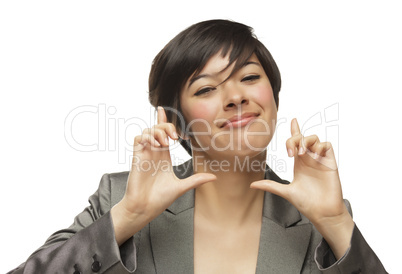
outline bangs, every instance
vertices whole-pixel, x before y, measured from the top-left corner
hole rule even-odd
[[[236,72],[243,67],[255,51],[256,47],[256,38],[252,35],[252,29],[241,24],[241,28],[233,28],[233,24],[231,28],[220,25],[202,29],[201,33],[198,31],[198,39],[192,41],[191,45],[187,44],[189,50],[187,58],[183,67],[187,67],[187,72],[184,76],[181,85],[182,89],[187,80],[192,76],[197,76],[204,68],[209,59],[220,52],[221,57],[225,58],[228,55],[229,62],[225,68],[221,72],[225,71],[228,68],[234,63],[234,67],[229,76],[224,81],[226,81]],[[182,41],[185,43],[189,41]],[[190,32],[189,36],[192,36]]]

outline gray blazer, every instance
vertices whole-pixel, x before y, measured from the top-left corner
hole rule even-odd
[[[116,244],[110,210],[122,198],[125,192],[128,172],[105,174],[102,178],[98,189],[89,199],[90,205],[75,218],[74,222],[69,228],[58,231],[51,235],[44,245],[32,254],[25,263],[8,273],[127,273],[193,273],[193,228],[194,206],[194,190],[189,191],[178,199],[160,215],[120,247]],[[368,245],[355,225],[350,247],[344,257],[337,261],[328,245],[307,218],[300,214],[296,208],[283,198],[266,192],[264,199],[263,216],[256,273],[386,273],[380,261]],[[174,168],[176,175],[181,179],[193,174],[192,163],[190,161]],[[286,184],[289,182],[282,180],[271,170],[267,167],[265,178]],[[349,210],[350,204],[345,200]]]

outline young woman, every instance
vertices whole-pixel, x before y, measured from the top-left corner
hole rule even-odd
[[[131,172],[105,174],[96,193],[90,197],[90,206],[77,216],[73,225],[67,229],[58,231],[22,265],[14,273],[236,273],[386,273],[380,261],[365,241],[352,219],[349,204],[343,197],[334,154],[330,143],[320,142],[317,136],[302,136],[296,118],[291,122],[291,135],[286,144],[289,156],[295,159],[294,180],[290,183],[281,179],[266,165],[267,147],[274,135],[281,83],[279,71],[270,53],[254,36],[251,28],[239,23],[223,20],[212,20],[196,24],[183,31],[167,44],[154,60],[149,79],[149,96],[151,104],[157,108],[158,124],[135,137]],[[191,160],[177,167],[172,167],[169,150],[169,138],[180,142],[192,156]]]

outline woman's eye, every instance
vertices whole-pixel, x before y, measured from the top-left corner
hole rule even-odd
[[[259,79],[260,79],[260,75],[250,75],[245,77],[240,81],[243,82],[253,81]]]
[[[217,88],[210,87],[206,87],[208,88],[204,88],[196,92],[194,95],[197,96],[204,94],[205,94],[216,89]]]

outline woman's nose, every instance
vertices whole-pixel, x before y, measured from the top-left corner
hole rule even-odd
[[[249,102],[249,100],[241,90],[236,89],[228,92],[226,94],[225,103],[224,101],[225,110],[241,107],[248,104]]]

